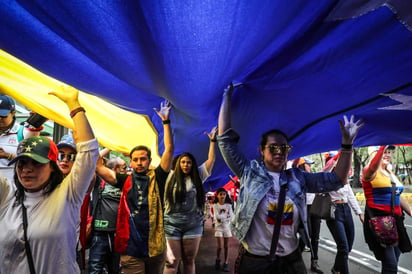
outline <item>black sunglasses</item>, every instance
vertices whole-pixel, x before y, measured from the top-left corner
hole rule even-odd
[[[284,144],[280,145],[276,144],[272,144],[265,146],[265,148],[269,148],[270,153],[274,154],[277,153],[282,153],[284,154],[289,153],[289,152],[292,148],[292,146]]]
[[[73,162],[75,161],[76,155],[75,153],[66,154],[62,152],[59,152],[57,157],[58,161],[63,161],[66,157],[68,161]]]

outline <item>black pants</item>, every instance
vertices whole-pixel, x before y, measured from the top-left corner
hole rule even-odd
[[[311,205],[307,205],[308,219],[308,224],[310,239],[312,248],[313,256],[315,256],[311,259],[318,260],[318,253],[319,241],[321,224],[321,220],[320,218],[309,213],[310,211]]]
[[[102,273],[117,274],[121,273],[119,265],[120,265],[120,254],[113,251],[114,236],[114,232],[102,232],[92,231],[92,241],[89,253],[89,274],[97,274]]]
[[[306,274],[307,271],[299,248],[287,256],[279,257],[272,261],[266,256],[257,256],[244,251],[241,255],[238,267],[238,274],[250,274],[254,273],[265,274],[280,274],[284,273],[291,274]]]

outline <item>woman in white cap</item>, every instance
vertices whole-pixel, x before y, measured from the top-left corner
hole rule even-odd
[[[381,273],[398,273],[398,262],[401,254],[412,251],[412,245],[404,224],[405,214],[412,217],[412,211],[407,201],[402,196],[402,192],[404,191],[404,187],[397,177],[392,171],[390,167],[393,154],[395,150],[395,146],[382,146],[375,148],[371,147],[370,162],[364,169],[362,175],[362,187],[364,191],[366,199],[365,214],[365,221],[363,227],[365,241],[377,260],[381,261]],[[399,239],[397,244],[383,244],[379,242],[369,224],[369,220],[374,217],[381,216],[387,216],[392,215],[396,221],[396,228]]]
[[[19,144],[16,157],[11,163],[16,163],[14,179],[14,184],[4,179],[0,179],[0,226],[2,230],[0,234],[0,273],[80,273],[76,258],[75,250],[77,239],[76,231],[80,218],[80,207],[94,173],[98,156],[98,144],[85,114],[85,110],[78,101],[78,90],[68,86],[63,86],[57,91],[49,92],[67,104],[77,133],[77,155],[72,171],[65,178],[57,165],[58,150],[56,144],[47,137],[40,136],[30,137],[24,140]]]

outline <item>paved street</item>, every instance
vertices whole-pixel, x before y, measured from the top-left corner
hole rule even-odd
[[[196,262],[196,273],[201,274],[209,274],[213,273],[224,272],[215,270],[214,266],[216,254],[216,241],[214,237],[214,231],[210,220],[209,218],[205,224],[205,232],[201,241],[199,253]],[[357,239],[355,239],[354,249],[350,254],[350,259],[349,264],[351,274],[380,273],[380,263],[373,258],[372,253],[365,248],[363,252],[356,251],[356,245],[366,245],[363,241],[363,237],[359,229]],[[322,228],[319,252],[319,264],[324,273],[331,273],[331,269],[333,264],[336,249],[325,223],[322,221]],[[231,273],[233,273],[233,268],[239,244],[235,238],[232,238],[230,242],[230,247],[229,251],[230,257],[230,263]],[[312,273],[310,270],[310,252],[304,252],[303,255],[305,261],[308,268],[308,273]],[[399,269],[399,273],[405,273],[412,274],[412,268],[407,267],[409,269],[403,268]],[[412,256],[411,253],[401,255],[401,259],[406,260]],[[354,220],[356,226],[361,225],[358,219]]]
[[[201,242],[200,247],[199,253],[196,262],[196,273],[200,274],[223,273],[225,272],[215,270],[214,266],[216,255],[216,241],[214,237],[214,232],[209,219],[205,225],[205,232]],[[331,252],[323,248],[319,248],[319,264],[322,269],[325,273],[330,273],[335,255]],[[350,274],[380,273],[378,272],[356,263],[351,260],[350,263]],[[235,259],[237,254],[237,250],[239,245],[237,240],[234,237],[230,242],[230,247],[229,251],[230,255],[230,263],[231,273],[233,273],[233,268]],[[310,252],[304,252],[303,254],[306,264],[308,268],[308,272],[310,273]]]
[[[205,225],[205,232],[201,242],[200,247],[199,253],[196,262],[196,273],[201,274],[207,274],[216,273],[220,272],[223,273],[225,272],[215,270],[214,266],[216,255],[216,241],[214,237],[214,232],[210,220],[208,220]],[[319,264],[322,269],[325,273],[330,273],[332,266],[334,258],[334,254],[327,250],[320,247],[319,252]],[[350,260],[350,273],[355,274],[375,273],[379,273],[359,264],[357,264]],[[230,261],[231,273],[233,273],[233,268],[235,259],[237,254],[237,250],[239,245],[237,240],[234,237],[230,242],[230,247],[229,251],[230,255]],[[310,266],[310,252],[304,252],[303,254],[306,264],[308,268],[308,272],[311,273],[309,268]]]

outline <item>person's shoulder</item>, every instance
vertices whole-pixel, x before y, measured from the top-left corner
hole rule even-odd
[[[267,169],[264,167],[264,163],[261,161],[255,160],[257,159],[254,159],[250,160],[250,167],[253,169]]]

